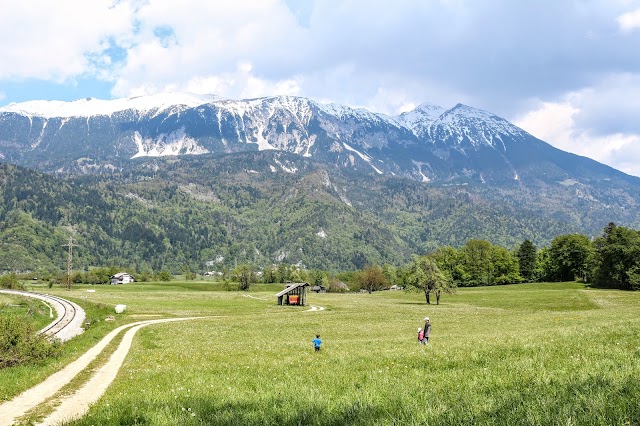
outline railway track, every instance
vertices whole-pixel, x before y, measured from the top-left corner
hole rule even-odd
[[[39,331],[39,333],[48,335],[54,337],[58,337],[57,335],[63,332],[64,329],[72,323],[77,314],[77,310],[74,304],[60,297],[48,295],[42,295],[47,297],[47,302],[54,304],[58,313],[58,317],[46,327]],[[57,306],[62,307],[59,311]],[[56,305],[54,303],[60,304]]]
[[[65,341],[83,332],[82,325],[85,315],[83,310],[76,304],[60,297],[51,295],[38,293],[14,290],[0,290],[0,292],[11,294],[15,294],[27,297],[37,298],[51,304],[57,313],[56,319],[37,333],[45,335]]]

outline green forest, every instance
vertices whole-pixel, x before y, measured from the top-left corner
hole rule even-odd
[[[69,238],[73,238],[73,269],[84,274],[96,268],[125,268],[137,274],[231,271],[239,265],[251,265],[257,270],[266,270],[280,264],[295,265],[304,270],[320,270],[335,274],[342,271],[361,271],[372,265],[392,265],[399,269],[410,263],[415,256],[433,255],[456,285],[486,285],[535,280],[548,280],[567,273],[560,269],[550,269],[545,262],[559,236],[581,234],[594,248],[603,229],[610,221],[622,225],[613,229],[638,228],[637,215],[625,208],[601,207],[573,197],[566,187],[536,189],[519,186],[496,188],[466,186],[426,185],[404,179],[351,173],[291,156],[290,161],[296,161],[297,173],[273,172],[271,153],[246,153],[213,158],[205,156],[189,159],[147,160],[132,164],[128,171],[106,175],[56,176],[0,163],[0,272],[54,274],[66,270]],[[626,263],[623,270],[607,275],[593,266],[580,271],[568,266],[577,276],[603,280],[613,278],[623,286],[638,272]],[[535,264],[522,270],[517,254],[524,242],[537,247]],[[474,262],[486,269],[475,271]]]

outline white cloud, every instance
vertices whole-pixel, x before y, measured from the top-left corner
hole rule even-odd
[[[633,140],[640,132],[640,57],[637,53],[640,40],[640,0],[544,0],[536,2],[448,0],[407,0],[393,3],[386,0],[307,0],[302,7],[299,0],[172,1],[168,0],[33,0],[4,2],[0,16],[0,83],[32,78],[67,83],[88,75],[113,83],[112,96],[129,96],[167,91],[210,93],[233,99],[285,94],[307,96],[322,102],[337,102],[394,115],[426,101],[448,107],[460,101],[508,117],[518,115],[527,99],[536,98],[548,101],[520,118],[534,134],[564,149],[587,155],[619,168],[623,148],[634,154]],[[113,45],[124,49],[113,55]]]
[[[127,2],[120,2],[113,4],[113,0],[59,0],[53,1],[41,0],[3,2],[0,17],[0,79],[20,80],[34,78],[59,82],[74,78],[91,71],[94,67],[91,56],[98,61],[103,60],[104,51],[108,38],[128,33],[131,25],[131,10]]]
[[[133,37],[133,46],[129,49],[126,63],[119,69],[113,92],[116,96],[167,89],[205,91],[232,98],[251,97],[279,94],[298,94],[300,90],[295,70],[307,31],[299,25],[295,17],[285,4],[275,0],[220,2],[202,2],[198,0],[186,0],[181,2],[148,1],[138,9],[137,16],[140,24],[138,33]],[[158,28],[170,29],[172,33],[172,43],[165,43],[156,33]]]
[[[617,20],[620,30],[624,33],[628,33],[640,28],[640,8],[626,13],[625,13],[618,17]]]
[[[131,82],[118,81],[114,89],[114,93],[119,96],[135,96],[153,94],[163,92],[173,92],[180,91],[203,94],[213,94],[225,97],[240,99],[276,95],[300,95],[300,87],[297,79],[270,80],[259,78],[253,74],[251,64],[243,63],[238,65],[234,71],[213,75],[192,77],[184,81],[166,82],[162,84],[145,82],[135,85]]]
[[[637,160],[640,156],[640,134],[615,132],[610,134],[597,134],[592,131],[579,127],[577,118],[584,112],[581,108],[587,108],[584,103],[584,91],[568,94],[562,102],[542,102],[534,109],[516,119],[514,123],[538,138],[545,141],[562,150],[585,156],[635,176],[640,176],[640,164]]]
[[[4,92],[0,91],[0,101],[4,100],[6,98],[6,94]]]
[[[537,108],[514,120],[514,124],[522,128],[538,138],[566,151],[571,151],[574,146],[575,131],[574,116],[580,111],[568,102],[560,103],[542,102]]]

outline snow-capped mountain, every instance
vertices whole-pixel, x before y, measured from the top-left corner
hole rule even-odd
[[[446,109],[439,106],[428,104],[422,104],[413,110],[408,112],[403,113],[396,118],[397,122],[412,130],[415,135],[420,138],[428,137],[428,131],[432,123],[440,117],[446,110]]]
[[[239,100],[181,93],[112,100],[85,99],[73,102],[39,101],[12,104],[0,109],[0,160],[46,170],[81,171],[121,170],[132,160],[148,157],[229,153],[260,150],[277,150],[290,152],[317,161],[376,174],[402,176],[425,182],[462,183],[520,182],[524,179],[555,183],[572,179],[578,181],[617,178],[634,182],[638,180],[594,161],[558,150],[494,114],[460,104],[450,109],[424,104],[409,112],[393,117],[335,104],[322,104],[306,98],[286,96]]]

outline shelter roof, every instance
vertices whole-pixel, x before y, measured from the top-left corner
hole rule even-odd
[[[282,296],[295,289],[301,287],[309,286],[309,284],[305,282],[301,282],[303,283],[293,283],[287,285],[289,286],[274,296],[278,297]]]

